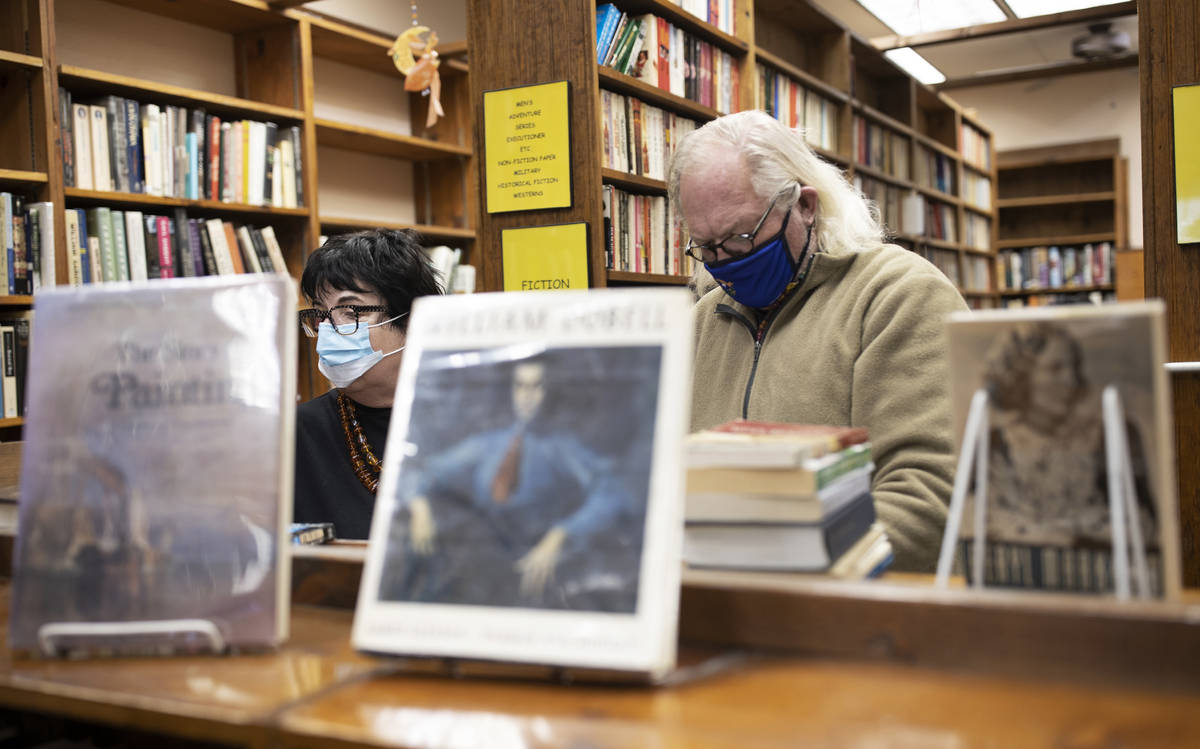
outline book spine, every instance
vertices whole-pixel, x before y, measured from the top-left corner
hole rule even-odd
[[[148,215],[144,217],[144,231],[143,242],[147,272],[147,278],[152,279],[163,278],[158,235],[158,216]]]
[[[170,220],[165,216],[156,216],[156,239],[160,272],[162,278],[170,278],[175,277],[174,261],[170,239]]]
[[[15,332],[12,327],[7,325],[0,328],[0,333],[3,339],[3,410],[5,419],[12,419],[19,417],[19,410],[17,400],[17,396],[15,352]]]
[[[105,97],[105,103],[109,157],[110,161],[110,179],[114,190],[125,192],[130,192],[130,184],[128,164],[128,153],[126,145],[127,137],[125,133],[125,108],[123,98],[110,95]]]
[[[174,250],[176,277],[190,277],[196,274],[186,213],[183,208],[176,208],[173,213],[173,221],[171,225],[172,237],[172,246]]]
[[[864,535],[869,531],[876,518],[873,497],[866,493],[830,517],[824,531],[825,547],[831,564],[844,554],[848,550]]]
[[[205,276],[206,272],[203,252],[200,235],[198,219],[187,219],[187,227],[188,245],[191,257],[193,275],[198,276]]]
[[[73,111],[71,103],[71,94],[64,88],[60,86],[58,90],[59,118],[61,131],[60,136],[61,155],[63,162],[63,169],[64,185],[68,187],[76,187],[75,178],[74,149],[74,130]]]
[[[148,279],[145,250],[145,226],[143,213],[136,211],[127,211],[125,215],[126,231],[126,241],[130,279],[134,281],[144,281]]]
[[[113,252],[115,260],[115,274],[114,279],[120,281],[126,281],[130,280],[129,258],[127,245],[125,213],[121,211],[112,210],[110,215],[111,221],[111,232],[113,240]]]
[[[289,128],[289,134],[292,145],[292,152],[294,164],[294,179],[295,185],[296,207],[300,207],[305,205],[305,196],[303,184],[303,160],[301,144],[300,129],[297,125]]]
[[[27,284],[26,294],[34,294],[41,289],[42,247],[42,227],[43,215],[46,211],[41,206],[45,204],[36,204],[30,206],[27,213],[27,222],[26,231],[29,255],[29,272],[26,278]]]
[[[96,188],[93,178],[91,151],[91,128],[88,107],[84,104],[74,104],[73,126],[75,165],[75,186],[81,189],[91,190]]]
[[[144,157],[142,147],[142,132],[140,116],[140,105],[135,99],[123,99],[124,106],[126,162],[129,176],[128,190],[134,193],[144,193]]]
[[[111,171],[108,146],[108,133],[106,108],[98,105],[88,105],[93,168],[92,177],[95,189],[99,191],[112,191],[114,188],[111,182]]]
[[[261,229],[261,237],[265,244],[273,269],[277,272],[287,272],[287,265],[274,230],[272,226],[267,226]]]
[[[201,219],[194,219],[197,236],[201,249],[202,258],[204,266],[205,275],[221,275],[220,268],[216,260],[206,223]]]

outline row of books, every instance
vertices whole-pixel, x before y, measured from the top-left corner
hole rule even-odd
[[[1114,589],[1113,570],[1111,548],[1072,548],[1055,545],[1024,544],[989,540],[984,551],[984,582],[989,586],[1027,588],[1068,592],[1106,593]],[[1161,559],[1157,552],[1150,550],[1147,554],[1147,568],[1150,590],[1157,596],[1162,594]],[[973,566],[970,561],[974,552],[974,539],[965,538],[958,541],[959,562],[965,574],[967,585],[973,584]]]
[[[913,182],[919,186],[951,195],[955,195],[955,177],[956,165],[954,161],[945,155],[918,145],[913,162]]]
[[[755,89],[756,100],[755,106],[791,128],[801,129],[807,142],[811,145],[831,151],[837,151],[839,104],[802,85],[792,78],[760,63],[756,67],[758,84]]]
[[[43,287],[55,285],[53,204],[48,202],[27,202],[23,195],[0,191],[0,284],[4,285],[2,293],[27,295],[35,293]]]
[[[300,127],[249,120],[226,120],[202,109],[149,103],[111,95],[85,102],[73,101],[71,93],[60,87],[59,98],[63,126],[62,149],[65,185],[85,189],[291,208],[304,204]]]
[[[669,0],[673,4],[678,6],[684,11],[716,27],[720,30],[731,35],[735,34],[735,13],[733,0]]]
[[[963,259],[964,264],[963,283],[962,287],[966,290],[973,291],[985,292],[990,290],[990,270],[992,262],[991,258],[981,256],[965,255]]]
[[[964,244],[968,247],[980,250],[989,250],[991,246],[991,218],[969,211],[964,212],[963,239]]]
[[[925,205],[925,222],[923,236],[949,242],[957,242],[957,210],[955,206],[920,196]]]
[[[992,184],[990,178],[968,170],[964,170],[961,196],[965,203],[985,211],[990,211],[992,206]]]
[[[923,233],[924,219],[924,211],[920,195],[911,190],[898,187],[886,182],[856,173],[853,178],[854,186],[878,207],[883,224],[890,232],[918,236]]]
[[[736,111],[739,68],[731,55],[652,14],[632,15],[620,11],[610,3],[597,7],[597,63],[639,79],[650,85],[725,113]]]
[[[918,254],[928,260],[936,267],[957,287],[963,287],[959,263],[959,257],[956,251],[924,246],[919,246],[914,249]]]
[[[603,139],[602,162],[604,167],[661,180],[666,178],[666,168],[681,138],[699,126],[695,121],[646,103],[635,97],[627,97],[611,91],[601,90],[601,120]]]
[[[611,185],[603,185],[602,195],[606,267],[613,270],[675,275],[691,274],[692,260],[684,255],[685,236],[672,207],[665,196],[632,194]]]
[[[857,163],[883,172],[898,179],[905,180],[909,179],[909,159],[910,149],[908,137],[896,133],[884,127],[872,123],[860,116],[855,116],[853,121],[855,134],[855,151]]]
[[[688,464],[685,509],[684,557],[689,566],[819,573],[841,578],[860,579],[877,575],[889,565],[893,557],[891,545],[877,520],[870,488],[873,465],[866,430],[856,428],[735,421],[687,437]]]
[[[995,258],[997,291],[1028,290],[1099,286],[1110,285],[1113,281],[1113,245],[1109,242],[1069,246],[1044,246],[1001,250]]]
[[[963,121],[959,133],[959,151],[967,163],[985,171],[990,171],[991,167],[990,139],[983,132]]]
[[[238,226],[223,220],[189,218],[183,209],[176,209],[171,216],[98,207],[87,209],[69,209],[65,212],[70,284],[74,286],[101,282],[244,273],[286,271],[286,265],[273,227]]]
[[[5,419],[25,417],[26,411],[25,389],[27,380],[30,335],[33,316],[33,310],[10,311],[0,312],[0,411]]]
[[[1114,292],[1089,291],[1091,292],[1082,292],[1030,295],[1006,297],[1003,301],[1003,307],[1008,308],[1039,307],[1090,304],[1100,304],[1116,300]]]

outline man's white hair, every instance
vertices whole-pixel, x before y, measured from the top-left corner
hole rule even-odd
[[[792,189],[792,200],[798,199],[800,186],[812,186],[818,193],[818,208],[813,232],[815,247],[827,252],[836,253],[874,248],[884,243],[884,233],[877,207],[843,177],[836,167],[822,160],[809,148],[800,131],[789,128],[761,111],[751,110],[720,117],[689,134],[681,140],[669,167],[668,182],[670,198],[678,207],[681,176],[695,166],[703,163],[715,153],[732,149],[740,155],[743,167],[748,173],[754,191],[765,202]]]

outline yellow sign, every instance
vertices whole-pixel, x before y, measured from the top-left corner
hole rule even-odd
[[[559,82],[484,92],[483,99],[486,159],[486,204],[488,213],[569,207],[571,203],[568,97],[568,82]]]
[[[1174,117],[1174,147],[1177,223],[1177,240],[1179,244],[1200,242],[1200,85],[1178,86],[1173,89]]]
[[[585,289],[589,286],[587,243],[587,222],[515,229],[502,230],[502,247],[504,291]]]

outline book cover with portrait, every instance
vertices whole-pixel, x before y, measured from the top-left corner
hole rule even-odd
[[[1123,304],[1058,306],[955,314],[948,323],[956,441],[961,446],[971,398],[982,387],[988,395],[985,585],[1102,594],[1114,591],[1111,519],[1102,392],[1113,385],[1119,397],[1137,511],[1136,522],[1146,549],[1150,586],[1155,596],[1174,596],[1180,585],[1173,435],[1167,375],[1164,366],[1166,346],[1164,310],[1159,301]],[[974,491],[968,494],[958,547],[960,567],[971,578],[974,517]]]
[[[682,531],[683,451],[690,395],[690,298],[685,290],[668,289],[506,293],[420,298],[413,307],[353,631],[354,646],[370,652],[530,663],[661,674],[674,664]]]
[[[15,551],[10,636],[13,649],[44,652],[135,653],[262,649],[276,646],[287,638],[289,585],[286,524],[290,521],[296,364],[295,286],[281,273],[108,284],[43,291],[36,300],[21,476],[20,529]]]

